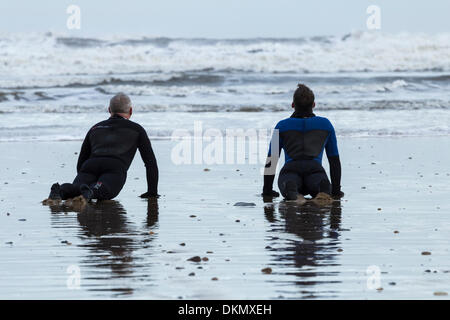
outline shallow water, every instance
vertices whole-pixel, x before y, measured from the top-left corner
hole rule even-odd
[[[257,165],[193,165],[175,166],[170,160],[171,141],[153,141],[161,172],[160,192],[163,196],[157,201],[144,200],[137,197],[145,187],[143,166],[138,156],[130,169],[126,186],[116,200],[91,205],[79,213],[62,206],[43,206],[38,202],[47,196],[49,186],[55,181],[69,181],[73,177],[79,142],[54,143],[0,143],[2,161],[0,190],[0,297],[33,299],[70,298],[231,299],[313,298],[396,299],[407,298],[448,300],[448,296],[435,296],[434,292],[448,292],[450,288],[449,227],[447,220],[450,207],[448,200],[449,183],[448,151],[440,147],[449,143],[449,137],[424,138],[341,139],[340,145],[343,162],[343,189],[346,193],[345,199],[328,207],[319,207],[311,203],[302,206],[277,199],[267,202],[259,196],[262,180]],[[372,288],[367,269],[374,265],[380,272],[380,284]],[[74,289],[73,272],[80,270],[79,289]],[[187,260],[193,256],[207,257],[208,261],[193,262]],[[254,202],[254,206],[233,206],[237,202]],[[267,275],[260,270],[269,266],[273,272]]]

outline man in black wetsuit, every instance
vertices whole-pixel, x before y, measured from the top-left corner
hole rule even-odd
[[[337,145],[337,141],[334,129],[331,123],[327,118],[315,116],[312,110],[315,106],[314,94],[307,86],[300,84],[294,94],[292,106],[295,110],[291,117],[281,121],[276,125],[265,167],[264,178],[263,196],[269,196],[274,197],[279,196],[278,192],[272,190],[277,162],[282,148],[285,152],[285,164],[279,174],[278,184],[281,194],[288,200],[304,200],[303,196],[309,194],[314,198],[331,199],[330,195],[336,198],[340,198],[344,195],[340,187],[341,173],[341,165]],[[321,163],[324,149],[326,151],[330,166],[331,184]]]
[[[156,159],[150,141],[144,128],[138,124],[129,120],[132,114],[131,101],[127,95],[119,93],[110,100],[109,110],[110,118],[94,125],[88,132],[82,145],[77,164],[77,175],[73,182],[60,185],[56,183],[52,185],[49,199],[55,200],[72,198],[82,195],[87,202],[92,199],[103,200],[111,199],[117,196],[125,183],[128,169],[138,148],[146,168],[146,175],[148,187],[147,192],[141,195],[142,198],[157,197],[158,169]]]

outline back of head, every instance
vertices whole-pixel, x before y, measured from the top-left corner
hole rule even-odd
[[[123,113],[127,114],[130,112],[131,106],[131,101],[129,97],[125,94],[123,93],[118,93],[112,98],[111,98],[109,107],[110,111],[112,114]]]
[[[315,98],[314,94],[311,89],[309,89],[306,85],[302,84],[298,84],[298,87],[295,92],[293,98],[293,103],[296,111],[303,112],[312,110],[312,109],[314,105]]]

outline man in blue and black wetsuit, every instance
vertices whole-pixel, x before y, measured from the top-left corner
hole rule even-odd
[[[276,167],[281,150],[284,149],[285,155],[285,164],[279,173],[278,184],[281,194],[288,200],[297,200],[308,194],[313,197],[329,197],[340,198],[344,195],[340,188],[341,168],[335,132],[331,123],[327,118],[315,116],[312,111],[315,105],[313,92],[306,85],[300,84],[294,94],[292,107],[296,110],[290,117],[281,121],[276,125],[269,152],[264,174],[263,196],[279,196],[277,192],[272,190]],[[324,150],[326,151],[330,166],[331,184],[321,163]]]
[[[109,111],[111,115],[109,119],[99,122],[88,131],[81,148],[77,165],[77,175],[73,183],[53,184],[49,198],[53,200],[73,198],[81,195],[87,201],[92,199],[103,200],[112,199],[118,195],[125,183],[128,169],[138,149],[146,167],[147,192],[140,196],[144,198],[157,197],[158,175],[158,169],[156,159],[150,141],[144,128],[138,124],[129,120],[132,114],[131,101],[127,95],[119,93],[110,100]]]

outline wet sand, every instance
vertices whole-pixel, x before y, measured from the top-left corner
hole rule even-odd
[[[262,178],[257,165],[173,165],[170,159],[171,141],[152,141],[160,166],[160,192],[163,196],[156,202],[137,198],[146,188],[143,165],[138,154],[129,172],[127,183],[116,200],[91,205],[79,213],[62,206],[44,206],[40,203],[48,194],[50,185],[57,181],[64,182],[73,180],[80,142],[0,143],[1,164],[0,171],[0,299],[85,299],[108,298],[161,299],[290,299],[313,298],[344,299],[448,299],[450,290],[449,213],[450,149],[450,137],[396,138],[340,138],[340,148],[343,165],[343,190],[346,194],[343,200],[327,207],[318,207],[310,203],[302,206],[276,199],[265,203],[259,195],[262,187]],[[380,283],[372,282],[366,272],[371,265],[380,270]],[[80,289],[74,289],[68,269],[80,271]],[[237,202],[250,202],[255,206],[233,206]],[[201,258],[200,262],[187,260],[197,256]]]

